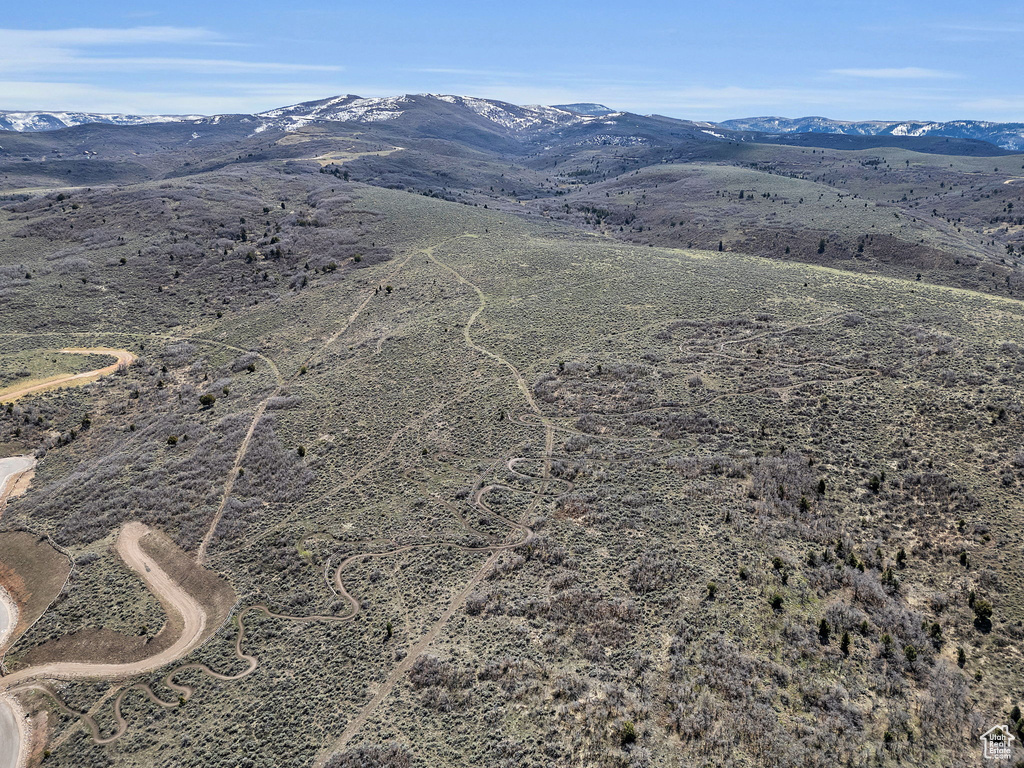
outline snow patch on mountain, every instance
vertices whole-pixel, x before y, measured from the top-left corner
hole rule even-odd
[[[942,122],[920,121],[844,121],[815,116],[793,119],[773,116],[725,120],[718,126],[732,130],[760,132],[774,134],[799,133],[823,133],[866,136],[885,135],[914,137],[935,136],[981,140],[1012,151],[1024,150],[1024,123],[996,123],[987,121],[961,120]]]
[[[518,133],[558,126],[566,126],[596,120],[595,116],[578,114],[562,108],[543,106],[520,106],[505,102],[474,97],[445,94],[408,94],[402,96],[371,98],[363,98],[350,95],[313,102],[303,103],[259,113],[257,117],[280,129],[293,130],[313,122],[328,120],[367,123],[399,119],[413,108],[430,108],[432,102],[458,107],[507,130]]]
[[[575,142],[575,146],[584,146],[597,145],[629,147],[650,145],[650,139],[638,136],[624,136],[608,134],[597,134],[585,138]]]
[[[571,103],[573,104],[554,105],[553,108],[571,112],[578,115],[598,117],[607,116],[615,111],[604,105],[596,103]]]
[[[295,130],[313,122],[331,121],[346,122],[377,122],[397,119],[404,114],[404,106],[411,102],[411,97],[407,96],[376,98],[364,98],[348,95],[319,101],[298,104],[258,113],[257,117],[271,122],[273,126],[285,130]]]
[[[208,119],[201,115],[147,115],[111,114],[57,111],[0,111],[0,130],[23,132],[32,132],[54,130],[86,124],[97,123],[119,125],[137,125],[174,122],[204,121]]]

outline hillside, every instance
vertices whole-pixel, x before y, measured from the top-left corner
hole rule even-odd
[[[0,410],[0,456],[34,454],[39,460],[27,491],[6,505],[0,531],[32,531],[38,547],[66,554],[73,567],[63,587],[25,567],[16,577],[48,607],[5,653],[6,669],[29,681],[34,666],[125,658],[139,665],[170,646],[176,618],[117,542],[140,523],[160,532],[161,577],[214,617],[238,600],[208,639],[157,670],[126,679],[40,680],[15,692],[41,736],[36,763],[48,766],[420,766],[961,765],[977,762],[977,732],[1008,717],[1021,687],[1024,549],[1020,544],[1024,306],[1020,303],[1024,158],[1003,152],[980,157],[926,151],[928,136],[895,147],[847,149],[750,142],[701,125],[566,105],[553,113],[424,96],[372,108],[397,117],[353,121],[360,99],[344,96],[261,118],[288,123],[256,132],[246,116],[207,124],[92,125],[0,136],[0,388],[109,363],[61,349],[120,349],[139,359],[90,385],[28,394]]]

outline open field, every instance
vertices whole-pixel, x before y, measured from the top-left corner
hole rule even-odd
[[[3,361],[3,374],[0,381],[3,385],[3,391],[29,383],[71,374],[75,374],[99,368],[108,360],[102,356],[68,355],[55,350],[39,349],[24,350],[18,351],[5,350]]]
[[[54,350],[121,349],[133,362],[81,387],[29,392],[0,412],[0,448],[40,458],[29,491],[6,506],[0,542],[23,543],[10,570],[27,574],[33,547],[73,559],[71,578],[25,591],[37,619],[10,649],[1,688],[19,686],[26,711],[46,714],[47,766],[590,766],[971,764],[979,728],[1008,720],[1021,686],[1024,597],[1022,552],[1024,312],[1007,246],[1016,224],[980,243],[976,228],[1010,200],[990,196],[1014,157],[960,158],[881,148],[869,154],[805,147],[720,147],[729,158],[678,159],[594,180],[526,157],[508,176],[537,185],[530,197],[489,191],[498,160],[479,147],[445,155],[421,145],[372,157],[405,141],[397,131],[350,145],[366,155],[336,163],[353,177],[457,164],[467,181],[461,205],[417,188],[383,189],[304,165],[330,152],[337,135],[259,138],[268,157],[228,164],[194,149],[201,171],[122,187],[36,197],[0,207],[0,351],[0,380],[78,374]]]

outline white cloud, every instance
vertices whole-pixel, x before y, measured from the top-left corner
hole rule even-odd
[[[1014,109],[1020,111],[1024,111],[1024,96],[1010,96],[1006,97],[998,97],[974,99],[962,102],[961,105],[967,108],[984,110],[991,109],[1003,110],[1004,109]]]
[[[520,72],[506,72],[477,69],[443,68],[414,68],[406,71],[418,73],[456,75],[474,77],[526,78],[530,76]]]
[[[152,69],[209,74],[250,73],[341,72],[340,66],[286,63],[261,60],[217,59],[182,56],[137,56],[137,52],[147,52],[154,47],[177,49],[199,45],[234,45],[213,31],[196,27],[140,26],[128,28],[79,28],[40,30],[0,29],[0,70],[8,74],[16,72],[32,75],[63,73],[76,76],[86,71],[115,71],[119,69]],[[104,55],[89,54],[93,50]]]
[[[978,39],[972,36],[978,35],[991,36],[989,35],[1024,34],[1024,25],[1010,22],[998,24],[966,22],[962,23],[942,23],[931,25],[935,29],[949,33],[969,35],[971,39]]]
[[[847,68],[830,70],[830,74],[861,78],[888,79],[940,79],[957,77],[957,75],[937,70],[917,67],[904,67],[902,68]]]
[[[89,47],[94,46],[163,43],[175,44],[212,42],[220,39],[220,35],[204,28],[163,26],[143,26],[123,28],[71,28],[42,30],[0,29],[0,45],[16,47],[40,46],[45,47]]]
[[[148,69],[162,69],[179,71],[198,72],[209,74],[247,73],[339,72],[343,71],[344,67],[332,65],[313,65],[258,61],[244,61],[240,60],[143,57],[101,58],[86,57],[76,60],[76,67],[86,69],[117,70],[123,67],[138,67]]]
[[[999,97],[968,98],[956,105],[963,115],[984,115],[986,119],[998,122],[1024,122],[1024,95],[1007,95]]]
[[[18,71],[26,72],[65,69],[72,73],[83,56],[83,51],[89,49],[163,44],[178,46],[212,42],[219,38],[216,34],[201,28],[163,27],[136,27],[119,29],[79,28],[39,30],[0,29],[0,69],[6,72]]]
[[[0,81],[0,93],[4,94],[4,104],[0,108],[16,111],[83,111],[103,113],[150,114],[213,114],[250,113],[284,105],[323,98],[325,89],[306,83],[246,84],[217,81],[205,81],[203,88],[188,92],[169,90],[128,90],[71,82],[21,81]],[[340,87],[333,92],[344,92]]]

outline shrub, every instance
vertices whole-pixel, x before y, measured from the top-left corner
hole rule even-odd
[[[620,743],[624,746],[634,743],[637,738],[636,728],[632,721],[626,721],[622,726],[620,733]]]
[[[325,764],[325,768],[409,768],[412,764],[409,752],[403,747],[393,744],[385,747],[361,745],[330,757]]]
[[[990,620],[993,614],[993,608],[990,602],[984,599],[976,599],[974,603],[973,609],[977,619],[982,622]]]
[[[679,563],[663,553],[649,550],[644,552],[631,568],[629,582],[631,589],[640,596],[662,588],[675,581],[679,568]]]

